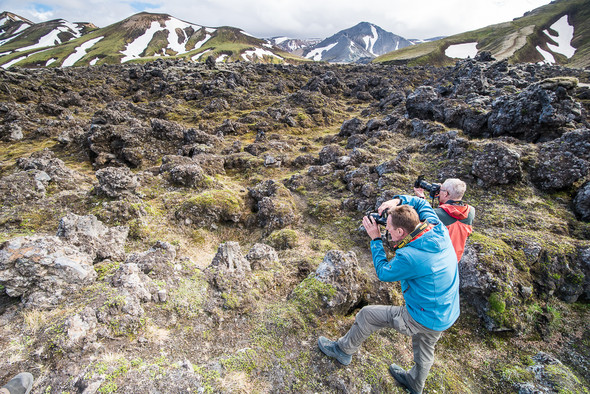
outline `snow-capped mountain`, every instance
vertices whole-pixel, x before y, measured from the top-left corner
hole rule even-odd
[[[36,24],[26,19],[14,14],[7,12],[3,12],[0,16],[0,53],[4,54],[12,52],[24,52],[35,49],[58,45],[80,37],[89,31],[97,27],[88,23],[71,23],[62,19],[58,19]]]
[[[317,61],[325,61],[335,63],[366,62],[380,55],[405,47],[412,45],[411,41],[384,30],[378,26],[367,22],[362,22],[353,27],[339,32],[305,51],[304,56],[309,59]]]
[[[457,59],[474,57],[479,53],[488,52],[497,60],[506,60],[511,63],[520,63],[524,62],[558,64],[579,68],[586,68],[590,66],[590,41],[588,37],[590,30],[590,0],[556,0],[526,13],[520,18],[443,38],[433,42],[419,44],[380,56],[375,62],[416,65],[429,64],[439,66],[454,65]]]
[[[316,45],[323,40],[319,38],[315,39],[304,39],[290,38],[281,36],[279,37],[273,37],[267,40],[270,44],[279,48],[283,50],[294,54],[300,56],[308,49]]]
[[[194,61],[204,61],[211,56],[216,62],[231,61],[274,62],[302,61],[302,59],[271,45],[266,41],[244,33],[241,29],[229,27],[211,28],[183,21],[166,14],[153,14],[144,12],[132,16],[122,21],[100,29],[88,24],[73,24],[63,20],[58,20],[37,24],[30,24],[25,28],[10,27],[11,34],[3,37],[0,43],[0,67],[7,68],[14,66],[29,67],[62,67],[120,63],[153,59],[157,57],[181,58]],[[15,24],[20,18],[16,16],[10,19],[7,15],[1,20],[7,24]]]
[[[26,29],[34,24],[34,23],[15,14],[8,12],[3,12],[0,16],[0,43],[9,38],[17,35]]]

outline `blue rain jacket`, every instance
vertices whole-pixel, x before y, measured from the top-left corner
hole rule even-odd
[[[404,247],[397,250],[393,259],[388,260],[381,240],[371,241],[371,250],[374,264],[379,280],[388,282],[400,281],[407,310],[416,321],[424,326],[433,330],[440,331],[447,329],[454,323],[460,314],[459,295],[459,278],[457,257],[446,227],[441,222],[428,202],[424,199],[411,196],[395,196],[404,204],[410,205],[417,211],[421,221],[425,220],[434,225],[434,227]]]

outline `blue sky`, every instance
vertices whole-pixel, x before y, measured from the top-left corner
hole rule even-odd
[[[373,23],[390,32],[409,38],[428,38],[441,35],[451,35],[497,23],[508,21],[551,1],[547,0],[422,0],[415,1],[399,0],[198,0],[189,1],[183,0],[118,1],[100,0],[2,0],[2,10],[11,12],[36,22],[60,18],[73,22],[91,22],[100,27],[115,23],[141,11],[165,13],[188,22],[210,27],[231,26],[240,28],[253,35],[263,38],[282,35],[298,38],[324,38],[364,21]]]

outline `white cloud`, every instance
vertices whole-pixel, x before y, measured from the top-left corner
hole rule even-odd
[[[195,2],[187,2],[183,0],[116,1],[100,0],[3,0],[3,8],[39,23],[49,17],[66,19],[71,22],[87,21],[103,27],[126,18],[138,12],[138,5],[145,3],[146,11],[166,13],[188,22],[211,27],[228,26],[238,27],[258,37],[278,36],[282,35],[301,38],[326,37],[365,21],[373,23],[389,31],[407,38],[428,38],[441,35],[450,35],[510,20],[547,3],[551,0],[426,0],[410,2],[403,0],[302,0],[199,0]],[[51,16],[47,13],[34,13],[34,4],[42,4],[51,10]]]

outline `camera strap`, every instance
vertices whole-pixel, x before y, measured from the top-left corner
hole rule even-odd
[[[394,246],[394,250],[400,249],[408,244],[414,239],[422,234],[428,230],[430,224],[426,221],[424,221],[419,224],[412,232],[402,239],[399,243]]]

